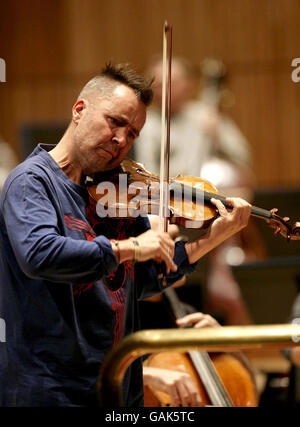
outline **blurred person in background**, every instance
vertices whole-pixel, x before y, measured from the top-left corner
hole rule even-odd
[[[199,176],[202,168],[212,157],[217,157],[250,169],[252,162],[251,150],[246,140],[232,120],[223,113],[223,82],[225,78],[225,69],[220,61],[208,59],[202,63],[202,90],[198,95],[199,80],[197,70],[188,60],[176,56],[172,61],[171,100],[170,153],[170,176],[172,177],[178,174]],[[153,102],[148,112],[147,120],[139,138],[139,143],[135,148],[135,159],[139,162],[143,161],[146,168],[158,175],[160,162],[161,122],[162,60],[154,60],[149,66],[146,73],[154,79],[153,89],[154,93]],[[225,96],[230,99],[229,92],[224,92]]]
[[[253,203],[253,190],[255,181],[252,169],[253,160],[250,145],[235,123],[225,111],[234,104],[234,96],[226,87],[228,73],[223,63],[219,59],[207,58],[201,64],[200,82],[196,68],[186,58],[174,57],[172,61],[170,145],[170,165],[169,176],[174,177],[179,174],[197,176],[208,181],[216,186],[220,194],[239,196]],[[250,259],[262,258],[264,254],[263,244],[252,221],[249,227],[235,236],[209,254],[209,265],[206,284],[208,309],[214,313],[220,321],[226,324],[249,324],[251,320],[238,286],[233,277],[230,265],[236,265]],[[145,168],[155,174],[159,174],[161,133],[161,110],[162,60],[153,60],[147,70],[147,74],[154,79],[154,97],[152,105],[149,109],[146,122],[135,148],[135,160],[144,164]]]
[[[210,145],[210,158],[201,164],[200,177],[214,184],[220,193],[225,196],[232,195],[238,195],[253,203],[254,195],[255,177],[253,171],[253,161],[251,148],[248,142],[228,113],[229,109],[235,104],[234,94],[227,88],[228,78],[228,73],[222,61],[214,58],[206,58],[202,63],[199,96],[194,105],[194,113],[199,118],[206,143]],[[209,254],[209,266],[206,284],[207,288],[208,308],[226,324],[248,324],[252,322],[246,306],[242,298],[239,286],[233,276],[231,266],[238,265],[250,260],[261,259],[265,256],[264,245],[252,218],[246,230],[240,233]]]
[[[202,134],[200,125],[198,119],[193,116],[191,109],[191,102],[196,93],[197,85],[197,75],[195,70],[189,62],[181,58],[174,58],[172,62],[172,73],[171,88],[172,92],[171,101],[170,150],[170,178],[179,174],[199,176],[200,168],[199,159],[206,160],[209,156],[209,151],[208,146],[202,144]],[[149,77],[154,78],[153,90],[154,92],[153,102],[148,111],[147,120],[138,140],[138,143],[135,148],[135,160],[144,164],[145,168],[155,174],[159,174],[161,133],[161,103],[162,81],[162,60],[154,60],[150,65],[146,73]]]

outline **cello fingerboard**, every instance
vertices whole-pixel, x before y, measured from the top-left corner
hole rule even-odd
[[[199,376],[211,401],[214,406],[229,407],[234,406],[213,364],[208,353],[195,351],[190,351],[188,353]],[[164,292],[168,300],[174,315],[177,320],[187,314],[183,306],[174,289],[168,287]]]

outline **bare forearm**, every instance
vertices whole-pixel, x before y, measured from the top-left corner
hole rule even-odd
[[[190,264],[192,264],[196,262],[205,255],[225,240],[226,238],[222,239],[220,235],[216,238],[212,237],[210,233],[209,234],[196,240],[189,242],[186,243],[185,247]]]
[[[236,232],[234,228],[227,227],[223,227],[223,224],[219,223],[220,224],[213,224],[210,230],[206,235],[202,236],[198,239],[191,242],[186,243],[185,247],[188,257],[190,263],[193,264],[213,249],[219,245],[231,236]]]
[[[186,243],[186,250],[190,264],[193,264],[210,251],[219,245],[227,239],[239,231],[247,225],[251,209],[251,206],[246,202],[240,199],[236,199],[228,198],[227,200],[232,203],[233,208],[232,212],[228,212],[222,204],[218,201],[211,199],[218,209],[220,215],[213,223],[209,231],[205,236],[191,242]]]

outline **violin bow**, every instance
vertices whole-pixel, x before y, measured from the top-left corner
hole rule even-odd
[[[168,196],[169,168],[170,138],[170,121],[171,99],[171,74],[172,52],[172,27],[165,21],[163,33],[163,47],[162,92],[161,132],[161,142],[160,165],[160,193],[159,216],[159,224],[161,232],[168,232]]]
[[[160,232],[168,232],[168,200],[169,194],[168,190],[169,174],[169,164],[170,142],[170,121],[171,99],[171,74],[172,52],[172,27],[165,21],[163,33],[163,53],[162,76],[162,101],[161,124],[161,142],[160,165],[160,192],[159,215],[159,226]],[[164,286],[166,286],[166,277],[164,276],[162,281]]]

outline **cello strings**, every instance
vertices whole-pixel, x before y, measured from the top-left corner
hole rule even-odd
[[[210,399],[214,406],[222,406],[231,407],[233,404],[224,386],[217,373],[212,361],[211,360],[208,353],[197,351],[190,351],[188,353]],[[187,314],[182,304],[173,288],[169,288],[164,291],[171,306],[174,315],[177,320]]]

